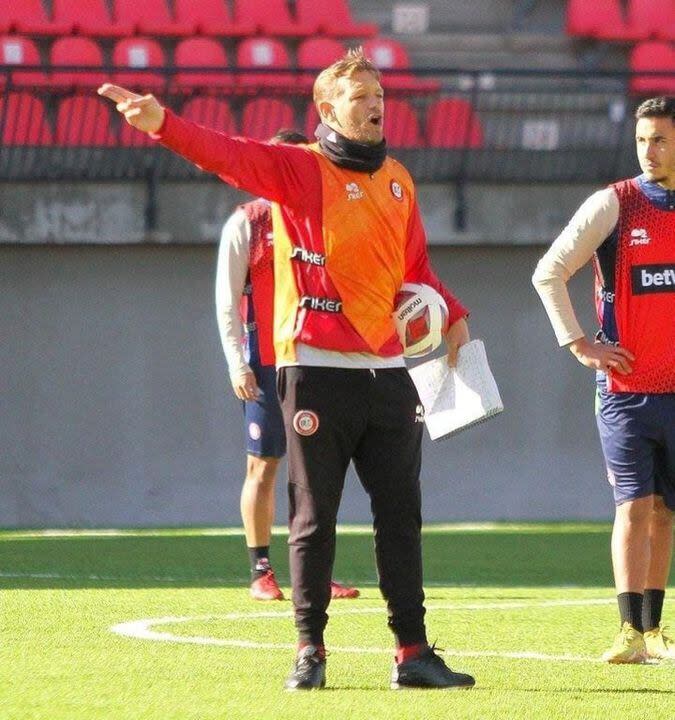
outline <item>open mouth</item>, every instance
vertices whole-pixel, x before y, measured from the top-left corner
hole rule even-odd
[[[369,122],[375,126],[380,127],[381,127],[382,123],[382,118],[379,116],[374,116],[369,119]]]

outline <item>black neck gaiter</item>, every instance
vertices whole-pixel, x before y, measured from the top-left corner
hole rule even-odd
[[[381,167],[386,158],[387,150],[385,140],[376,145],[372,145],[351,141],[323,123],[319,123],[314,134],[324,155],[339,167],[366,173],[373,173]]]

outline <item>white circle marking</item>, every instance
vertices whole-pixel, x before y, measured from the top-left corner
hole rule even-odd
[[[240,648],[247,649],[292,650],[298,646],[293,643],[269,643],[235,639],[176,635],[170,632],[154,630],[153,626],[215,620],[236,620],[256,618],[287,619],[293,616],[293,611],[274,612],[269,610],[259,612],[245,613],[239,612],[198,616],[173,616],[143,619],[120,623],[109,628],[112,632],[121,636],[144,640]],[[427,606],[427,611],[440,610],[483,610],[586,606],[614,604],[614,599],[587,599],[585,600],[556,600],[533,602],[516,602],[473,604],[435,604]],[[443,653],[450,656],[463,657],[489,657],[551,661],[602,662],[598,657],[565,654],[556,655],[527,651],[513,652],[491,651],[469,651],[450,649],[445,649]],[[332,646],[332,651],[367,654],[391,654],[391,648],[372,648],[348,646]],[[382,607],[338,610],[331,611],[331,616],[382,613]]]

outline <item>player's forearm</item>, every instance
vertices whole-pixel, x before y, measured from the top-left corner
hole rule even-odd
[[[240,209],[232,214],[225,224],[221,236],[216,270],[215,297],[217,320],[222,344],[231,377],[237,377],[250,370],[245,360],[242,343],[244,334],[240,309],[249,270],[250,225],[244,212]]]
[[[544,257],[538,265],[532,278],[533,284],[543,304],[560,346],[564,346],[584,336],[584,332],[576,317],[562,271]]]
[[[243,348],[243,328],[238,313],[238,309],[233,307],[218,307],[217,318],[220,337],[227,364],[230,377],[235,378],[240,376],[251,370],[245,359]]]

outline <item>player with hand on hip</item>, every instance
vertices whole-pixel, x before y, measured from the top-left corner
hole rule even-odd
[[[646,659],[675,659],[675,637],[661,624],[662,608],[671,564],[675,502],[675,96],[648,99],[636,109],[636,150],[643,174],[614,184],[587,199],[539,263],[532,279],[548,314],[560,345],[568,347],[581,363],[597,372],[597,421],[608,477],[613,488],[616,507],[611,550],[621,627],[613,645],[602,656],[609,663],[635,663]],[[566,285],[569,278],[592,258],[595,271],[597,311],[601,327],[594,342],[588,340],[576,319]]]

